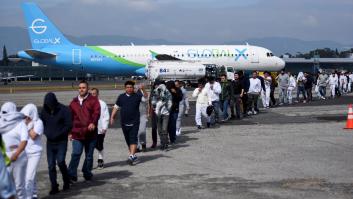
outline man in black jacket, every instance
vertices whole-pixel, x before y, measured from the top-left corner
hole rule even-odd
[[[242,98],[244,95],[244,86],[242,81],[240,80],[238,72],[234,74],[234,79],[231,83],[231,100],[232,100],[236,110],[236,115],[237,119],[240,119],[241,117],[241,109],[240,105],[241,105]]]
[[[65,160],[67,148],[68,136],[69,131],[71,131],[72,125],[71,113],[69,109],[65,106],[59,103],[56,98],[55,94],[50,92],[45,95],[43,108],[41,114],[41,118],[43,122],[44,128],[44,133],[47,138],[47,160],[48,164],[49,176],[51,184],[51,191],[49,192],[50,196],[59,192],[59,186],[57,182],[56,167],[56,161],[62,174],[64,184],[63,186],[63,190],[66,190],[70,188],[70,184],[67,167]]]
[[[247,93],[249,89],[250,85],[249,77],[245,75],[243,71],[239,71],[238,73],[239,77],[239,79],[242,85],[244,90],[243,95],[241,98],[243,106],[243,116],[245,117],[247,116],[248,102],[248,97]]]

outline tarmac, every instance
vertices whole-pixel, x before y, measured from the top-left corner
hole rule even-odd
[[[333,100],[316,101],[304,104],[297,104],[290,106],[285,106],[264,110],[260,110],[260,114],[239,120],[232,120],[219,126],[207,129],[197,130],[194,124],[194,103],[192,103],[190,115],[183,122],[182,135],[177,138],[177,143],[169,151],[151,150],[138,154],[140,162],[134,166],[126,165],[127,149],[121,129],[116,125],[109,129],[105,141],[105,168],[101,170],[95,168],[93,181],[86,182],[79,171],[79,181],[72,186],[71,190],[52,196],[48,195],[50,187],[45,150],[38,171],[37,181],[40,198],[157,198],[165,199],[194,198],[206,199],[225,198],[276,199],[312,198],[328,199],[330,198],[353,199],[353,130],[344,130],[348,110],[347,105],[353,101],[353,96],[349,95]],[[16,102],[20,107],[31,102],[41,107],[45,92],[34,93],[0,94],[0,104],[9,100]],[[109,104],[113,104],[121,91],[101,91],[101,98]],[[68,104],[77,93],[76,91],[56,92],[61,103]],[[147,135],[148,147],[151,143],[151,129],[147,128]],[[67,165],[72,151],[70,143],[67,155]],[[83,162],[82,157],[78,172]],[[95,158],[94,167],[98,166]],[[63,182],[59,181],[60,189]]]

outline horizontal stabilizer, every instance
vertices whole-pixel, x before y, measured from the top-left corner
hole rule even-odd
[[[38,59],[48,59],[55,58],[56,56],[56,54],[55,54],[41,51],[37,50],[31,49],[30,50],[26,50],[23,52],[25,52],[32,57]]]

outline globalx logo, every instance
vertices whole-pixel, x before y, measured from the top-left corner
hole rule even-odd
[[[244,57],[245,60],[247,60],[247,57],[245,53],[247,50],[247,48],[246,48],[242,50],[236,49],[235,48],[236,54],[235,61],[237,61],[241,58],[239,57]]]
[[[60,38],[49,39],[43,38],[45,39],[34,39],[33,42],[37,44],[55,44],[53,45],[57,44],[60,44]]]
[[[42,34],[46,32],[47,28],[48,27],[42,24],[45,23],[45,20],[38,18],[34,20],[33,21],[30,27],[35,34]]]

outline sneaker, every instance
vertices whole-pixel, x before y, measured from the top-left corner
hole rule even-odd
[[[257,111],[253,111],[253,114],[256,115],[259,113]]]
[[[98,159],[98,169],[103,169],[104,167],[104,161],[102,159]]]
[[[84,176],[85,181],[92,181],[93,176]]]
[[[252,115],[252,112],[250,111],[248,111],[247,115]]]
[[[70,184],[68,183],[64,183],[63,187],[63,191],[66,191],[70,189]]]
[[[134,160],[134,156],[130,155],[128,158],[127,163],[131,166],[133,166]]]
[[[77,177],[73,176],[69,176],[70,180],[71,185],[72,184],[76,182],[77,182]]]
[[[49,195],[54,195],[58,193],[59,193],[58,185],[54,187],[53,186],[49,193]]]
[[[200,131],[202,129],[201,125],[197,125],[197,127]]]
[[[181,129],[180,127],[177,131],[176,129],[176,136],[180,136],[181,134]]]

